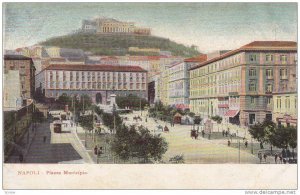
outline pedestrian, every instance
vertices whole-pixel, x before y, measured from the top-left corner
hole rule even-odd
[[[147,116],[145,119],[145,122],[147,122]]]
[[[19,156],[19,160],[21,164],[23,161],[23,155],[22,152]]]
[[[278,155],[279,154],[275,153],[275,163],[277,164]]]
[[[260,153],[258,153],[258,157],[260,161],[261,164],[262,161],[262,154]]]
[[[202,130],[201,132],[202,134],[203,139],[204,138],[205,134],[204,130]]]
[[[228,137],[228,131],[225,131],[225,136]]]
[[[267,154],[265,154],[263,156],[266,163],[267,158]]]
[[[228,146],[229,148],[231,143],[229,139],[228,141]]]
[[[282,157],[283,159],[287,157],[285,149],[283,149],[281,153],[282,153]]]
[[[245,147],[246,149],[248,145],[248,141],[246,139],[245,143]]]
[[[289,149],[286,150],[287,157],[288,159],[291,158],[291,153]]]
[[[263,144],[264,143],[260,142],[260,148],[263,149],[264,149]]]
[[[222,135],[224,138],[225,134],[225,130],[222,130]]]
[[[279,154],[280,165],[281,164],[283,163],[283,158],[281,154]]]
[[[208,137],[209,141],[211,137],[211,134],[209,134]]]
[[[43,141],[45,144],[47,137],[47,136],[43,136]]]
[[[94,154],[97,155],[98,149],[97,145],[95,145],[94,150]]]

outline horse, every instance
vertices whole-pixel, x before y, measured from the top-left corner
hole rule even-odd
[[[169,129],[166,125],[164,128],[164,132],[169,132]]]

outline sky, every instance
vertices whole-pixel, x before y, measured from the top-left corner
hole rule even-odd
[[[4,3],[4,49],[14,49],[21,47],[30,46],[49,38],[68,34],[81,27],[81,23],[83,19],[91,19],[98,16],[109,17],[122,21],[135,22],[137,26],[150,27],[153,35],[168,38],[179,43],[189,46],[194,45],[198,46],[198,50],[204,53],[219,50],[236,49],[252,41],[265,40],[282,40],[297,41],[297,3],[156,3],[66,3],[26,3]]]

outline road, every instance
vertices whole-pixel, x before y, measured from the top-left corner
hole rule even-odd
[[[54,133],[52,125],[48,122],[43,122],[37,126],[37,128],[34,133],[32,141],[28,150],[24,152],[24,163],[70,163],[74,164],[81,163],[92,163],[92,161],[85,149],[79,140],[76,136],[76,134],[69,130],[61,133]],[[18,155],[13,155],[8,162],[13,163],[17,163]]]
[[[169,134],[157,130],[157,126],[160,125],[165,126],[166,123],[158,120],[158,123],[155,122],[153,118],[147,118],[147,123],[145,120],[146,112],[143,113],[142,121],[137,123],[133,121],[133,117],[140,115],[140,112],[134,112],[130,114],[121,115],[130,119],[124,122],[128,125],[135,124],[146,126],[152,133],[159,134],[166,139],[169,145],[168,150],[165,154],[163,158],[164,162],[168,162],[170,158],[176,155],[183,155],[185,163],[250,163],[259,163],[258,158],[250,153],[233,147],[228,147],[226,144],[227,140],[209,140],[205,138],[200,137],[196,140],[190,137],[190,132],[191,126],[185,125],[180,125],[176,124],[175,127],[170,127],[169,122],[167,125],[170,130]]]

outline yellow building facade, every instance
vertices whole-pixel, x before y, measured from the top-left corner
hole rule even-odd
[[[297,94],[295,93],[289,93],[291,94],[286,94],[274,95],[273,98],[273,115],[276,120],[277,123],[286,126],[290,126],[288,125],[296,126],[297,124]]]

